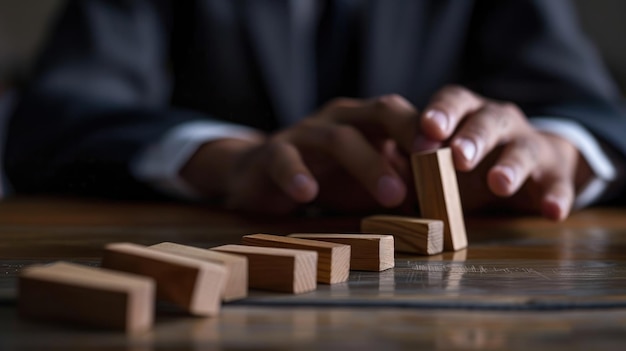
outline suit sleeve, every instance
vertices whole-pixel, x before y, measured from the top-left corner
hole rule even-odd
[[[626,126],[626,116],[619,91],[609,77],[598,54],[586,39],[578,26],[573,8],[567,0],[477,0],[471,32],[466,72],[471,72],[468,77],[469,86],[488,97],[517,103],[530,117],[562,117],[576,121],[589,130],[610,149],[611,153],[617,155],[617,162],[624,164],[626,157],[626,140],[623,136]]]
[[[164,1],[132,0],[70,0],[47,43],[28,89],[24,91],[9,126],[5,165],[11,183],[17,192],[71,192],[96,195],[123,196],[152,195],[149,187],[133,178],[129,167],[139,152],[160,138],[175,125],[207,117],[198,113],[170,108],[170,83],[167,70],[171,22],[169,4]]]

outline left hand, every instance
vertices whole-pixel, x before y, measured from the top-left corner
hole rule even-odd
[[[514,104],[487,99],[459,86],[450,86],[444,88],[436,94],[422,115],[420,123],[424,138],[423,143],[446,142],[450,144],[456,169],[465,173],[458,176],[464,208],[469,211],[489,207],[505,207],[519,211],[539,212],[549,219],[562,220],[567,217],[572,207],[578,187],[589,179],[591,171],[572,143],[555,135],[540,132],[530,125],[524,113]]]

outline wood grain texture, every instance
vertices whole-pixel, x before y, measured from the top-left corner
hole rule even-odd
[[[443,252],[443,222],[439,220],[424,219],[400,216],[382,215],[364,217],[361,223],[361,231],[364,233],[371,233],[390,234],[394,236],[395,250],[399,252],[414,253],[424,255],[433,255]]]
[[[405,349],[417,344],[441,349],[512,350],[621,350],[626,342],[626,298],[623,291],[626,275],[626,208],[590,208],[575,212],[563,222],[553,222],[537,216],[492,215],[465,218],[471,243],[466,251],[448,252],[433,256],[404,256],[396,260],[396,268],[383,272],[352,272],[346,284],[323,286],[312,294],[290,296],[262,292],[257,295],[277,300],[273,305],[236,305],[222,309],[219,318],[185,318],[161,315],[151,332],[130,335],[40,324],[18,318],[13,299],[19,271],[22,266],[64,259],[92,264],[99,261],[105,243],[125,240],[151,245],[164,241],[176,241],[206,248],[240,241],[242,233],[260,232],[281,233],[357,232],[361,218],[340,216],[298,217],[249,216],[215,209],[202,205],[168,202],[129,202],[87,198],[25,197],[17,195],[0,201],[0,292],[10,292],[0,303],[0,350],[90,350],[98,347],[110,350],[156,350],[212,347],[226,349],[259,348],[262,344],[277,349],[329,349],[365,345],[370,348]],[[373,302],[379,307],[357,307],[354,301]],[[326,307],[312,307],[311,302],[330,301]],[[302,306],[283,303],[301,298]],[[406,308],[407,304],[422,302],[422,307]],[[548,312],[540,306],[563,306]],[[515,310],[520,306],[529,306],[532,310]],[[597,304],[594,308],[581,307],[588,303]],[[495,305],[500,307],[486,309],[480,306]],[[391,308],[396,299],[404,300]]]
[[[224,245],[210,249],[216,251],[247,256],[249,264],[249,286],[252,288],[273,291],[297,294],[316,290],[317,268],[318,255],[316,251],[298,250],[279,248],[257,247],[241,245]]]
[[[315,240],[350,245],[351,249],[350,262],[350,270],[373,271],[377,272],[386,270],[394,267],[395,263],[394,256],[394,239],[392,235],[364,234],[344,234],[322,233],[296,233],[288,235],[290,237]]]
[[[19,281],[19,307],[20,315],[25,318],[53,322],[67,322],[105,328],[119,329],[131,332],[147,331],[152,327],[154,316],[155,284],[152,279],[136,275],[64,262],[59,262],[49,265],[37,265],[25,268],[21,273]]]
[[[450,148],[443,148],[433,152],[413,154],[411,158],[416,190],[422,217],[442,220],[444,224],[444,249],[448,251],[456,251],[464,248],[468,245],[464,219],[456,175]]]
[[[223,301],[232,301],[245,298],[248,292],[248,259],[244,256],[228,254],[210,250],[168,242],[158,244],[148,247],[161,252],[166,252],[204,261],[220,264],[224,266],[227,270],[227,278],[222,295]]]
[[[282,236],[263,234],[246,235],[242,239],[242,243],[246,245],[283,248],[301,250],[312,250],[318,252],[317,273],[317,280],[319,283],[332,284],[344,282],[348,279],[350,267],[351,247],[348,245],[336,243],[303,239]]]
[[[221,294],[226,283],[227,271],[222,265],[165,252],[161,252],[143,246],[127,243],[114,243],[106,246],[102,260],[102,266],[108,268],[148,276],[154,279],[157,285],[157,297],[171,302],[193,315],[204,316],[213,316],[219,314],[221,303]]]

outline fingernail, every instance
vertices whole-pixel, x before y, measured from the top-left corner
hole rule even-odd
[[[457,139],[455,143],[456,145],[460,150],[463,156],[466,160],[466,161],[470,162],[475,158],[477,151],[476,144],[472,141],[468,139],[460,138],[462,139]]]
[[[567,201],[565,198],[554,195],[547,195],[544,199],[543,214],[547,217],[556,220],[562,220],[568,211],[568,206]]]
[[[435,123],[443,132],[447,132],[449,122],[448,121],[448,115],[438,110],[429,110],[425,115],[426,118],[429,119]]]
[[[499,196],[507,197],[513,194],[515,190],[516,186],[517,176],[515,171],[513,167],[503,165],[499,165],[493,168],[493,177],[489,181],[491,182],[490,186],[492,191]]]
[[[381,203],[386,206],[393,206],[399,204],[402,200],[404,192],[404,185],[396,178],[386,175],[384,175],[378,180],[377,189],[378,198]]]
[[[290,185],[289,186],[290,193],[298,198],[308,198],[311,196],[315,195],[316,189],[316,185],[310,177],[304,174],[298,174],[293,177]]]
[[[295,189],[305,189],[311,185],[311,179],[307,176],[303,174],[297,174],[297,175],[293,177],[292,184]]]
[[[514,169],[512,167],[508,166],[498,166],[497,168],[500,173],[501,173],[501,177],[507,184],[507,186],[511,186],[515,183],[516,179],[516,173]]]
[[[417,152],[434,150],[440,148],[442,144],[441,142],[430,139],[422,135],[418,135],[415,139],[413,145],[413,150],[411,151]]]

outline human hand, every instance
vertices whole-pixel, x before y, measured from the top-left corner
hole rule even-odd
[[[448,142],[452,150],[455,167],[462,172],[459,176],[459,185],[464,207],[467,211],[489,208],[509,208],[517,211],[538,212],[551,219],[562,220],[567,217],[571,209],[577,189],[589,179],[591,172],[574,145],[560,137],[538,131],[530,124],[522,111],[513,104],[491,100],[480,96],[462,87],[450,86],[437,93],[423,113],[420,124],[425,140],[432,142]]]
[[[313,202],[326,209],[344,212],[363,211],[369,209],[400,206],[406,199],[415,200],[412,195],[409,166],[405,154],[398,150],[397,143],[389,138],[390,132],[406,146],[414,135],[418,119],[417,111],[405,100],[394,95],[370,100],[336,99],[296,125],[271,135],[249,141],[229,139],[214,141],[203,145],[182,169],[181,177],[207,197],[222,197],[227,207],[254,212],[286,213],[295,210],[299,205]]]

